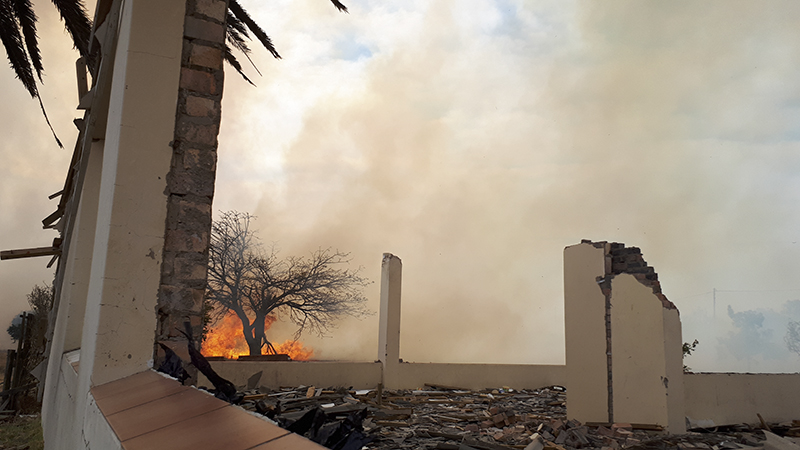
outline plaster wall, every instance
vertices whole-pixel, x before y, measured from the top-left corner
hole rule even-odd
[[[181,0],[129,0],[123,3],[110,98],[94,248],[82,338],[83,359],[79,376],[81,391],[86,392],[91,384],[102,384],[146,369],[152,354],[152,344],[156,322],[155,308],[158,289],[166,212],[166,175],[170,168],[181,53],[185,2]]]
[[[669,382],[667,392],[667,417],[669,425],[669,431],[673,433],[684,433],[686,428],[685,413],[685,378],[683,370],[682,331],[679,313],[677,309],[665,309],[663,311],[663,327],[665,335],[664,345],[665,349],[666,377]]]
[[[613,419],[617,422],[650,423],[666,426],[668,422],[666,398],[668,381],[666,375],[664,332],[661,302],[656,298],[651,289],[643,285],[630,274],[620,274],[613,279],[611,301],[613,393]]]
[[[451,364],[429,363],[402,363],[396,366],[396,375],[394,384],[385,383],[388,389],[408,389],[421,388],[427,383],[458,387],[468,389],[480,389],[506,386],[518,389],[534,389],[554,385],[563,385],[566,377],[566,366],[560,365],[524,365],[502,364]]]
[[[603,246],[597,247],[589,242],[576,245],[564,249],[564,289],[566,364],[565,376],[567,390],[568,408],[567,412],[568,418],[576,419],[582,422],[607,422],[609,418],[607,357],[606,352],[605,297],[596,280],[603,277],[605,273],[605,250]]]
[[[563,385],[567,367],[560,365],[465,364],[411,363],[400,363],[395,366],[394,384],[384,383],[386,389],[408,389],[421,388],[427,383],[461,387],[467,389],[479,389],[504,386],[520,389],[532,389],[554,385]],[[262,375],[258,384],[272,388],[301,385],[353,387],[355,389],[372,389],[382,382],[382,364],[378,362],[339,362],[333,361],[283,362],[235,361],[211,361],[212,367],[222,376],[238,386],[244,386],[250,376],[260,371]],[[212,386],[200,373],[198,385]]]
[[[78,375],[70,361],[79,356],[79,351],[72,351],[55,360],[59,364],[51,364],[47,367],[54,367],[58,369],[52,376],[48,375],[48,382],[46,386],[50,388],[51,396],[46,396],[47,401],[42,407],[50,413],[46,415],[43,413],[43,434],[46,450],[59,450],[71,448],[70,443],[80,441],[80,426],[76,426],[74,412],[76,407],[76,399]],[[48,421],[44,422],[47,416]]]
[[[727,373],[688,373],[684,375],[685,395],[685,413],[690,422],[699,426],[709,427],[742,423],[758,423],[757,412],[768,422],[783,422],[800,419],[800,374],[749,374]]]
[[[86,408],[84,415],[83,429],[79,429],[83,443],[82,449],[91,450],[124,450],[122,444],[114,431],[111,427],[102,411],[99,409],[95,400],[90,391],[87,395]]]
[[[70,259],[66,265],[64,280],[51,343],[49,361],[60,361],[64,353],[79,348],[83,323],[93,247],[102,162],[103,140],[92,143],[87,166],[87,171],[82,191],[70,247]],[[50,421],[57,421],[59,408],[54,408],[56,391],[61,388],[60,384],[46,383],[43,401],[42,420],[45,428]],[[46,379],[58,379],[61,368],[59,363],[48,364]]]
[[[307,362],[291,361],[284,362],[276,361],[212,361],[211,365],[218,374],[238,386],[245,386],[249,377],[261,371],[262,375],[258,385],[276,389],[281,386],[297,386],[301,385],[326,387],[337,386],[352,387],[356,389],[369,389],[376,388],[381,381],[382,364],[378,362],[369,362],[311,361]],[[213,386],[202,374],[198,374],[198,386],[204,385],[209,387]]]
[[[70,246],[73,256],[70,272],[69,267],[65,272],[65,282],[62,288],[61,300],[67,299],[69,306],[67,313],[66,330],[63,347],[65,352],[80,348],[81,343],[83,319],[85,314],[86,299],[90,274],[100,189],[104,141],[96,141],[91,144],[86,173],[77,215],[77,219],[73,232],[74,245]]]

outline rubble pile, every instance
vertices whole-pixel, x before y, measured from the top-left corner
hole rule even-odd
[[[597,449],[608,450],[626,449],[639,450],[739,450],[763,446],[764,436],[762,431],[745,425],[692,432],[680,435],[668,435],[658,425],[582,423],[566,419],[565,389],[559,385],[533,390],[516,390],[507,388],[469,390],[427,384],[424,389],[391,391],[334,389],[321,389],[305,386],[273,390],[263,387],[246,391],[241,407],[267,416],[283,426],[331,448],[376,449],[419,449],[486,450],[509,449],[545,450]],[[353,442],[351,447],[325,444],[325,438],[343,424],[347,426]],[[773,431],[787,435],[798,434],[800,424],[772,424]]]

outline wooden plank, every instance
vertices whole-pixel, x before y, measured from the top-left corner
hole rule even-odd
[[[0,260],[4,260],[24,258],[56,255],[60,253],[60,248],[49,246],[51,247],[43,247],[12,250],[8,250],[0,252]]]

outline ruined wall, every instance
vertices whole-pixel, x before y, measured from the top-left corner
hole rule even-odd
[[[564,288],[566,363],[566,377],[568,416],[582,421],[605,422],[609,420],[609,366],[606,316],[607,312],[606,297],[598,287],[597,278],[603,278],[606,272],[605,255],[605,245],[595,245],[581,244],[564,249]]]
[[[184,20],[180,75],[172,152],[171,168],[167,176],[167,193],[168,197],[163,259],[158,297],[158,324],[156,332],[156,341],[180,340],[184,320],[191,321],[196,338],[200,336],[202,328],[202,309],[206,280],[209,240],[212,221],[212,206],[217,156],[217,136],[219,130],[224,77],[223,58],[227,4],[226,0],[187,0]]]
[[[677,308],[663,295],[656,271],[645,262],[639,249],[618,243],[582,241],[582,244],[565,248],[565,321],[566,337],[568,417],[582,421],[650,423],[665,426],[671,433],[684,432],[683,405],[684,399],[681,348],[681,329]]]

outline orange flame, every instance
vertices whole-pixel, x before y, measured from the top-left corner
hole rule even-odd
[[[249,349],[243,335],[243,327],[241,321],[234,313],[225,316],[222,321],[207,334],[203,342],[201,352],[205,356],[222,356],[228,359],[235,359],[240,356],[249,355]],[[292,360],[305,361],[313,357],[314,350],[303,346],[301,342],[288,339],[281,344],[273,344],[278,354],[288,354]],[[277,318],[268,315],[265,322],[265,329],[269,329],[271,325]]]

